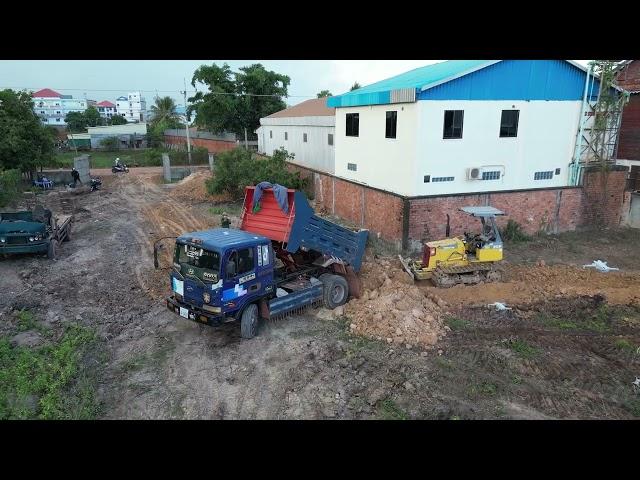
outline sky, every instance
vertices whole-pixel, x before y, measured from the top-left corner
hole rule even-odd
[[[141,90],[149,108],[156,95],[173,97],[178,105],[184,105],[184,99],[181,93],[186,79],[188,97],[194,93],[190,81],[194,71],[201,65],[228,63],[233,71],[243,66],[260,63],[267,69],[288,75],[291,79],[287,104],[294,105],[310,98],[316,98],[316,94],[325,89],[336,95],[347,92],[356,80],[362,86],[426,65],[443,61],[438,60],[266,60],[124,60],[0,60],[0,89],[8,88],[37,90],[48,87],[61,93],[98,101],[107,100],[114,101],[119,96]],[[580,64],[587,65],[588,60],[577,60]]]

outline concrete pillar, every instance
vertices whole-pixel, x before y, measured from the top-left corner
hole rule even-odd
[[[163,166],[163,173],[165,181],[170,182],[171,182],[172,178],[171,177],[171,168],[169,155],[165,153],[162,154]]]
[[[75,169],[79,172],[81,183],[85,184],[90,182],[90,172],[89,155],[85,154],[74,158],[74,165]]]
[[[211,172],[212,171],[214,170],[214,155],[213,153],[209,153],[208,155],[208,159]]]

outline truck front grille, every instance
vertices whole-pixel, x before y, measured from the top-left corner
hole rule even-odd
[[[26,244],[28,240],[27,237],[15,236],[10,236],[8,237],[7,238],[7,244]]]

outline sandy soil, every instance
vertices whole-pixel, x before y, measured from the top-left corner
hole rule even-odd
[[[140,168],[120,177],[105,173],[102,191],[77,196],[73,206],[76,218],[72,241],[64,244],[56,261],[27,255],[0,260],[0,325],[13,309],[29,308],[50,328],[58,328],[66,321],[76,321],[95,328],[109,355],[102,368],[99,393],[105,418],[201,418],[206,419],[359,418],[634,418],[640,411],[631,383],[640,372],[640,315],[636,301],[640,285],[637,260],[628,258],[621,273],[603,274],[563,264],[537,267],[509,259],[507,283],[437,290],[427,284],[410,285],[394,259],[370,256],[363,273],[369,301],[373,290],[399,304],[409,300],[424,306],[432,318],[425,322],[437,338],[406,347],[407,338],[388,343],[373,321],[377,312],[363,313],[365,306],[356,302],[345,307],[345,316],[335,319],[319,319],[316,310],[263,325],[256,339],[241,340],[238,324],[216,329],[191,323],[167,311],[162,300],[169,290],[167,255],[160,270],[153,269],[152,244],[158,238],[218,225],[218,217],[210,214],[206,205],[170,195],[173,187],[160,184],[161,169]],[[522,262],[551,257],[561,262],[558,245],[540,246]],[[573,263],[596,259],[597,239],[584,239],[580,258],[572,258]],[[410,312],[415,326],[423,313],[402,307],[387,320],[404,321]],[[638,236],[619,238],[619,248],[639,248]],[[485,304],[501,300],[515,309],[499,313]],[[362,325],[361,333],[350,324]],[[608,245],[615,250],[615,239]]]

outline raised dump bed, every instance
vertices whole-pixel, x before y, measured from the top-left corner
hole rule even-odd
[[[287,193],[289,212],[285,213],[279,205],[271,188],[264,189],[260,202],[260,209],[254,213],[254,204],[253,200],[256,187],[250,186],[245,188],[245,196],[241,220],[241,229],[250,232],[262,235],[276,242],[280,242],[285,250],[291,253],[296,253],[299,249],[306,250],[314,250],[326,256],[336,257],[352,267],[356,273],[360,269],[368,235],[368,230],[353,231],[317,216],[309,204],[305,195],[299,191],[288,189]]]

